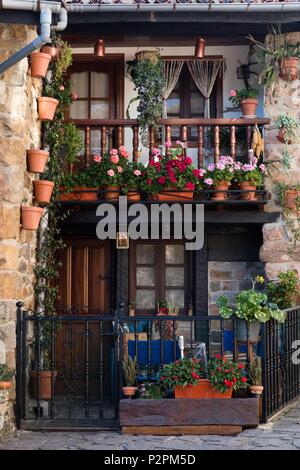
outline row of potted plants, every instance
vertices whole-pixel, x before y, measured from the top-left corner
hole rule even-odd
[[[140,191],[159,200],[186,199],[192,199],[195,190],[213,190],[212,199],[217,200],[223,200],[231,184],[235,183],[240,190],[253,192],[242,194],[241,198],[255,200],[255,190],[263,185],[266,168],[264,164],[259,164],[258,159],[254,156],[249,163],[236,162],[231,156],[221,156],[218,163],[209,165],[205,168],[198,169],[194,166],[191,158],[185,156],[181,143],[177,142],[176,146],[170,148],[170,155],[163,155],[158,148],[153,150],[153,158],[147,166],[136,162],[130,162],[128,153],[124,147],[113,149],[105,156],[95,155],[93,163],[89,167],[77,174],[66,174],[64,179],[62,200],[76,199],[80,198],[85,200],[98,199],[95,191],[99,188],[104,190],[104,198],[109,199],[117,199],[121,191],[126,194],[129,200],[140,200]],[[83,191],[79,196],[75,191]]]

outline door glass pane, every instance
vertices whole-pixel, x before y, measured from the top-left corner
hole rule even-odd
[[[91,72],[91,96],[96,98],[108,98],[109,96],[109,78],[108,74],[100,72]]]
[[[184,267],[166,267],[166,286],[174,286],[183,287],[184,285]]]
[[[174,306],[176,306],[180,308],[184,308],[184,290],[182,289],[166,289],[166,301]]]
[[[137,286],[154,286],[155,284],[155,271],[153,267],[137,267]]]
[[[154,264],[155,260],[155,249],[154,245],[140,244],[137,247],[136,255],[137,259],[137,264]]]
[[[167,245],[166,244],[165,255],[166,263],[169,264],[184,264],[184,245],[171,244]]]
[[[95,100],[91,101],[91,118],[94,119],[108,119],[109,117],[109,102],[104,100]]]
[[[70,117],[73,119],[88,119],[88,102],[86,101],[79,101],[79,100],[72,103],[72,105],[70,107]]]
[[[83,72],[73,73],[71,76],[71,80],[73,84],[73,88],[74,92],[78,95],[79,98],[87,98],[88,96],[88,73],[89,72],[85,71]]]
[[[93,128],[90,132],[91,142],[90,140],[91,149],[91,153],[94,154],[100,153],[100,146],[101,134],[100,130],[94,129]]]
[[[170,114],[180,114],[180,96],[178,92],[172,92],[167,100],[167,113]]]
[[[191,112],[192,114],[196,114],[203,115],[204,111],[204,99],[200,94],[199,92],[192,92],[191,95]]]
[[[155,290],[149,290],[137,289],[136,294],[136,307],[140,309],[144,308],[147,309],[154,309],[155,307]]]

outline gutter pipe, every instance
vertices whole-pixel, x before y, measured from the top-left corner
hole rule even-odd
[[[22,10],[40,11],[40,34],[30,43],[0,64],[0,75],[24,58],[31,54],[34,51],[51,40],[51,29],[58,31],[61,31],[65,29],[68,21],[66,9],[62,7],[60,3],[56,2],[51,2],[28,0],[2,0],[2,3],[0,7],[9,9]],[[52,13],[59,14],[59,20],[57,25],[51,27],[52,19]]]

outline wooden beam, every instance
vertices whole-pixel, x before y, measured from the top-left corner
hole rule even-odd
[[[122,433],[132,435],[155,435],[159,436],[176,435],[221,435],[234,436],[238,434],[242,431],[242,426],[223,426],[220,425],[216,426],[126,426],[122,427]]]

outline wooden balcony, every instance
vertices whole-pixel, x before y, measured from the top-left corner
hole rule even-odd
[[[262,118],[249,119],[243,118],[232,118],[202,119],[198,118],[184,119],[161,119],[158,129],[149,128],[148,139],[148,149],[149,159],[153,158],[152,151],[156,147],[167,141],[173,142],[179,138],[189,150],[189,152],[196,150],[198,167],[202,167],[205,163],[206,153],[210,153],[209,158],[213,157],[214,162],[218,162],[221,153],[224,149],[221,136],[226,136],[226,154],[230,154],[234,158],[245,158],[247,153],[243,155],[239,155],[239,145],[243,145],[246,151],[251,148],[252,135],[255,124],[261,128],[270,123],[270,119]],[[82,131],[84,143],[84,151],[82,157],[82,164],[89,165],[95,153],[105,153],[111,148],[117,148],[125,144],[134,161],[138,160],[141,146],[138,120],[132,119],[116,119],[102,120],[67,120],[72,122]]]

